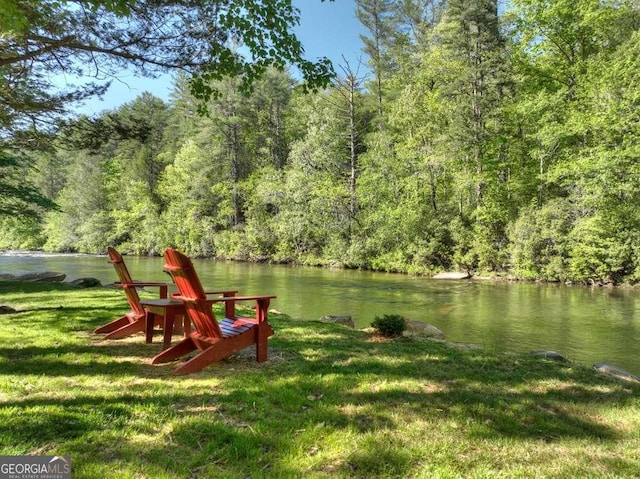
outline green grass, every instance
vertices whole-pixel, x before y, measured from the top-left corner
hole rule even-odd
[[[462,350],[445,343],[404,339],[378,340],[366,333],[315,321],[294,321],[283,315],[269,315],[276,334],[270,341],[270,361],[257,365],[251,350],[188,376],[171,376],[176,364],[150,366],[149,359],[160,350],[160,337],[149,346],[141,334],[122,340],[106,341],[90,331],[128,310],[122,292],[106,288],[80,290],[54,284],[0,282],[0,304],[10,305],[21,312],[0,316],[0,455],[37,454],[71,456],[74,478],[317,477],[515,478],[640,477],[640,385],[609,379],[581,366],[561,364],[533,356]]]

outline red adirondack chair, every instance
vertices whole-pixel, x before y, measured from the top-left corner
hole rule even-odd
[[[132,280],[124,261],[119,252],[112,247],[108,247],[109,262],[113,264],[120,281],[115,284],[124,290],[131,310],[123,316],[112,321],[98,328],[94,332],[98,334],[106,334],[105,339],[119,339],[138,332],[146,332],[146,342],[151,342],[152,331],[157,322],[165,329],[165,346],[168,346],[173,328],[173,314],[170,318],[172,324],[166,324],[162,315],[151,313],[142,305],[137,291],[137,287],[159,287],[159,299],[147,301],[161,307],[174,306],[173,313],[180,306],[178,315],[183,314],[180,300],[166,298],[169,284],[160,282],[145,282]]]
[[[156,355],[152,360],[152,365],[176,359],[195,350],[199,350],[198,354],[185,362],[175,370],[174,374],[186,374],[198,371],[210,364],[221,360],[254,344],[256,345],[256,358],[259,363],[267,360],[267,339],[275,333],[267,321],[269,302],[274,296],[236,296],[231,293],[217,293],[226,295],[208,299],[203,288],[191,261],[187,256],[169,247],[164,254],[166,263],[164,267],[171,275],[181,294],[175,298],[184,301],[186,314],[196,328],[184,340]],[[235,304],[240,301],[255,301],[256,305],[254,319],[236,316]],[[215,318],[212,308],[215,303],[225,303],[225,316],[219,323]]]

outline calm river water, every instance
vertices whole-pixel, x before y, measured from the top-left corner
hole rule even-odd
[[[620,289],[594,289],[581,286],[483,281],[448,281],[427,279],[395,274],[203,260],[193,260],[205,289],[238,289],[241,294],[276,294],[271,306],[295,318],[315,320],[324,315],[352,315],[357,327],[367,327],[376,315],[399,313],[409,318],[431,323],[445,332],[448,341],[473,343],[492,350],[522,352],[539,349],[555,350],[571,360],[588,366],[601,361],[610,361],[636,374],[640,374],[640,292]],[[77,255],[49,255],[6,252],[0,254],[0,273],[20,274],[39,271],[65,272],[68,280],[89,276],[97,278],[105,284],[116,281],[115,272],[105,256]],[[161,269],[164,261],[160,258],[126,257],[127,265],[134,279],[168,281],[168,277]]]

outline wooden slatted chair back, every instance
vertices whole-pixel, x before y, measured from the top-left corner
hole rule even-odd
[[[190,258],[178,251],[172,248],[168,248],[164,253],[165,263],[164,269],[170,273],[180,293],[180,299],[184,301],[187,314],[195,326],[198,333],[205,337],[218,338],[222,338],[223,336],[201,283]]]
[[[108,247],[107,250],[109,258],[109,262],[113,264],[119,279],[120,284],[124,291],[130,306],[132,310],[135,314],[144,316],[145,312],[143,307],[140,303],[140,299],[136,288],[122,257],[118,251],[111,247]]]

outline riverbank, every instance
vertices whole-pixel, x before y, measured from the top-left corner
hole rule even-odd
[[[70,455],[75,478],[152,477],[156,478],[209,477],[632,477],[640,475],[640,387],[635,383],[612,379],[580,366],[527,355],[497,354],[483,350],[462,350],[443,343],[410,339],[377,341],[364,332],[315,321],[293,320],[283,315],[269,316],[276,333],[270,341],[270,361],[257,365],[250,351],[186,377],[171,376],[174,365],[151,366],[148,359],[158,351],[159,341],[146,345],[141,335],[118,341],[105,341],[89,331],[128,309],[121,291],[105,288],[77,289],[61,284],[4,282],[0,284],[0,302],[18,310],[0,321],[0,419],[4,425],[0,441],[3,454]]]
[[[277,295],[272,306],[296,319],[316,319],[326,315],[350,315],[358,329],[368,327],[376,316],[383,314],[397,314],[434,325],[446,333],[447,339],[458,342],[475,343],[488,350],[523,352],[542,349],[554,350],[571,360],[586,366],[605,361],[609,361],[640,375],[640,359],[630,352],[635,351],[640,340],[640,296],[637,291],[618,288],[588,288],[549,283],[466,280],[439,281],[405,275],[319,268],[310,268],[196,259],[197,268],[204,286],[215,290],[223,284],[246,293],[267,293]],[[86,277],[95,277],[105,285],[117,280],[113,267],[104,257],[81,255],[40,255],[0,256],[0,270],[17,275],[46,271],[65,273],[67,282]],[[163,258],[127,256],[127,265],[134,278],[155,281],[167,281],[168,277],[162,270]]]
[[[518,277],[508,272],[497,273],[488,271],[467,270],[463,271],[413,271],[398,269],[387,269],[359,268],[332,261],[324,261],[305,262],[276,260],[266,257],[193,256],[193,259],[223,261],[252,264],[262,264],[301,267],[307,267],[334,270],[350,270],[365,271],[375,273],[385,273],[441,280],[464,280],[531,283],[560,284],[568,286],[602,287],[609,288],[638,289],[640,285],[628,282],[618,283],[590,280],[586,281],[564,280],[544,278],[526,278]],[[74,252],[53,252],[38,250],[0,250],[0,256],[15,257],[43,257],[52,256],[63,257],[106,256],[106,251],[99,254],[94,254]],[[124,250],[120,252],[126,257],[145,258],[161,258],[162,254],[130,255]]]

